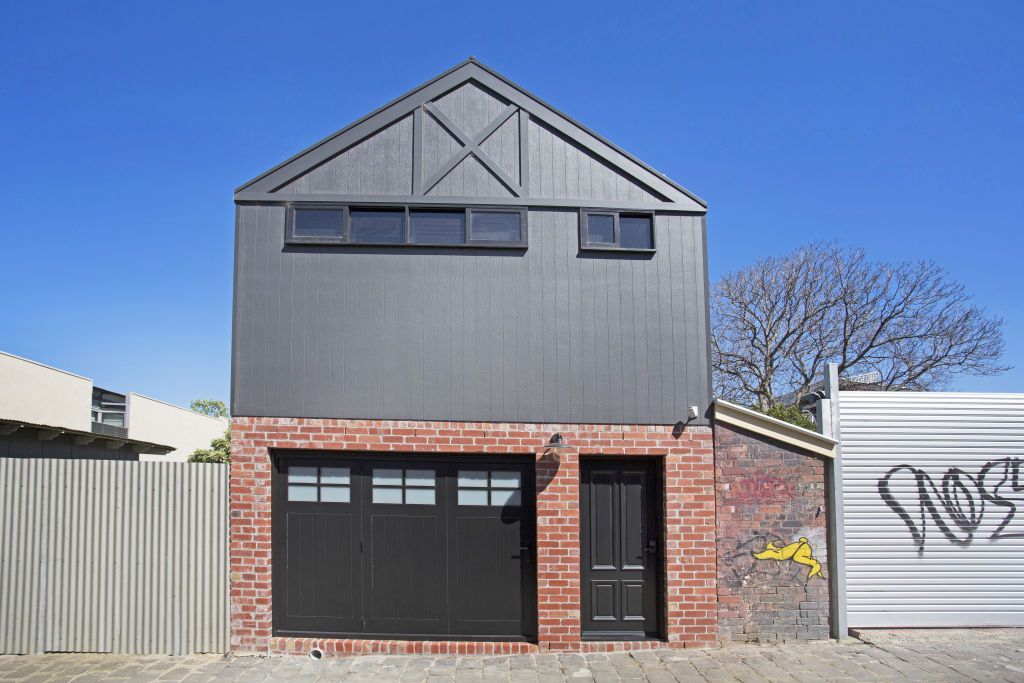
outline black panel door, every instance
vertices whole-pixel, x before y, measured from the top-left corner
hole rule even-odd
[[[493,635],[534,637],[536,620],[536,571],[534,560],[535,521],[533,463],[496,463],[492,460],[462,460],[451,466],[449,481],[453,484],[448,490],[450,508],[453,512],[448,525],[450,606],[453,632],[471,636]]]
[[[581,573],[582,633],[585,638],[610,639],[657,638],[661,636],[660,617],[660,596],[661,498],[656,461],[643,459],[620,460],[592,459],[581,463]]]
[[[533,460],[527,459],[358,456],[347,454],[335,457],[310,458],[303,455],[281,455],[276,458],[273,495],[273,571],[275,632],[285,635],[305,635],[426,638],[533,639],[536,635],[536,573],[533,557],[535,506]]]

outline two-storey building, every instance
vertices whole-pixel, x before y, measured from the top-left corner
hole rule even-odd
[[[332,652],[514,652],[711,644],[715,632],[715,498],[710,407],[708,291],[704,201],[500,75],[471,58],[282,163],[237,190],[232,376],[232,649],[243,652],[327,651]]]

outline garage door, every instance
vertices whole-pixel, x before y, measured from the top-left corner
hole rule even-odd
[[[533,459],[416,456],[398,457],[365,454],[311,457],[307,452],[277,454],[273,485],[273,603],[275,630],[278,635],[464,639],[533,639],[536,634],[535,567],[533,557],[535,523]]]
[[[845,392],[840,392],[845,543],[847,566],[848,623],[852,627],[1024,626],[1024,394],[983,394],[932,392]]]

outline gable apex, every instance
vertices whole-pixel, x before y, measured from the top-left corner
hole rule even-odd
[[[388,201],[393,198],[433,201],[476,201],[499,200],[524,205],[606,205],[705,213],[706,203],[671,180],[471,57],[320,141],[236,189],[235,201]],[[560,172],[552,184],[548,166],[554,164]]]

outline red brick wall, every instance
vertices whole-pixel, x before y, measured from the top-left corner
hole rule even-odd
[[[230,495],[231,523],[231,650],[238,653],[304,652],[314,645],[330,653],[395,652],[457,653],[495,653],[532,651],[538,648],[529,644],[416,641],[318,640],[273,637],[271,617],[271,448],[428,453],[535,454],[537,461],[538,646],[542,650],[585,651],[652,647],[651,643],[580,643],[579,456],[593,454],[663,456],[665,465],[666,572],[667,641],[673,647],[707,646],[716,643],[715,502],[712,436],[707,427],[691,427],[675,437],[671,426],[551,425],[247,417],[233,419]],[[539,451],[556,430],[578,451],[563,451],[559,462]]]
[[[790,640],[829,638],[829,606],[827,552],[825,473],[824,459],[786,444],[722,423],[716,423],[714,436],[718,549],[718,624],[720,641],[749,641],[772,642]],[[787,559],[757,559],[752,553],[762,553],[771,541],[782,547],[798,542],[805,537],[813,558],[821,564],[821,576],[808,577],[813,567]]]

